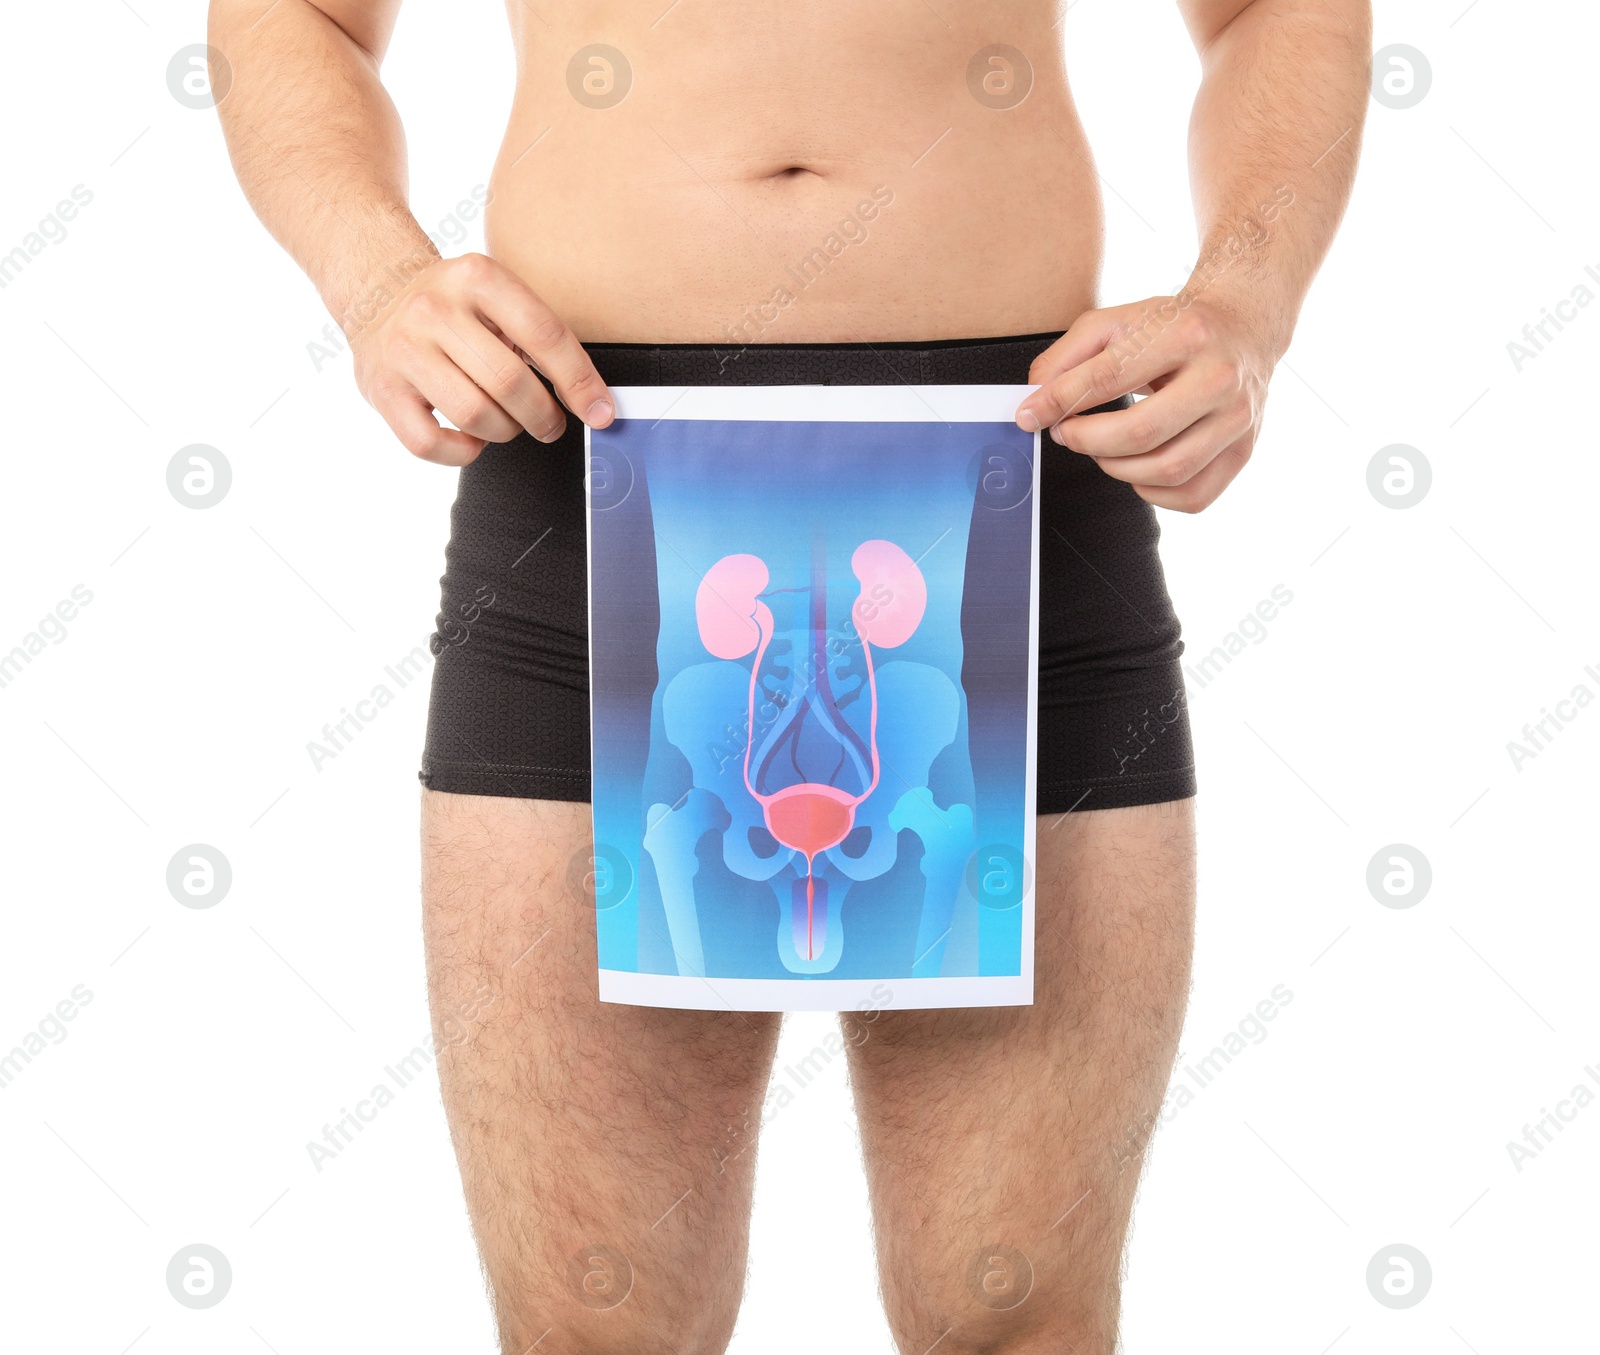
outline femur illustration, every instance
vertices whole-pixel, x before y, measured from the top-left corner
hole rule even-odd
[[[751,553],[725,555],[703,576],[694,601],[701,643],[715,657],[734,662],[753,654],[745,703],[744,790],[759,804],[767,830],[777,842],[805,857],[804,911],[794,908],[794,944],[800,958],[815,960],[825,941],[818,933],[816,858],[845,841],[855,826],[858,807],[879,788],[883,773],[878,738],[880,692],[872,651],[902,646],[920,626],[927,607],[927,584],[917,564],[898,544],[873,538],[855,547],[850,566],[861,587],[851,606],[847,641],[860,645],[868,705],[865,731],[851,724],[835,696],[831,674],[839,630],[829,625],[825,550],[819,540],[812,550],[809,579],[792,587],[773,587],[768,564]],[[804,620],[791,631],[805,640],[790,653],[786,676],[776,688],[763,666],[777,629],[771,601],[781,594],[804,595]]]

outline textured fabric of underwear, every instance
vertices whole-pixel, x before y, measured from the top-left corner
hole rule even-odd
[[[420,780],[430,790],[585,802],[590,796],[584,435],[580,421],[570,415],[564,436],[551,445],[524,436],[491,446],[460,472],[433,648],[435,664]],[[1129,486],[1106,475],[1089,458],[1066,450],[1042,439],[1037,777],[1039,814],[1107,808],[1186,798],[1196,793],[1191,740],[1181,664],[1182,640],[1160,565],[1156,514]],[[607,385],[858,385],[1023,383],[1031,363],[1059,334],[911,343],[727,346],[586,344]]]

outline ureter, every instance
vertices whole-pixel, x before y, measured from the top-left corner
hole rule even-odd
[[[862,794],[858,803],[867,799],[877,787],[880,774],[879,754],[876,733],[878,717],[878,696],[870,643],[864,635],[860,635],[866,667],[870,698],[869,745],[872,761],[872,775],[871,782]],[[861,628],[857,625],[858,635]]]
[[[752,664],[747,705],[747,738],[744,762],[744,779],[747,790],[753,797],[759,799],[750,780],[750,760],[756,735],[755,710],[754,703],[761,664],[772,634],[771,624],[763,626],[758,612],[756,620],[761,638]]]

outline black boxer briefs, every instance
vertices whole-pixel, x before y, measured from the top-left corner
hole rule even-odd
[[[582,802],[590,799],[590,765],[584,428],[570,415],[562,438],[546,445],[523,434],[510,443],[492,444],[460,472],[433,648],[436,658],[420,779],[429,790]],[[1044,435],[1041,455],[1037,805],[1040,815],[1171,801],[1195,794],[1192,748],[1180,657],[1183,646],[1159,558],[1156,513],[1128,485],[1105,475],[1091,459],[1063,448]],[[609,386],[680,386],[1010,384],[1027,382],[1030,364],[1059,334],[929,342],[747,345],[585,345]]]

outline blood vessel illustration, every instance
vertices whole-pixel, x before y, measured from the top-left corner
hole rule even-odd
[[[619,883],[595,900],[601,999],[693,1008],[774,1011],[1007,1004],[1030,1000],[1031,893],[981,892],[977,862],[1026,862],[1033,846],[1037,437],[1016,427],[1010,393],[961,386],[908,397],[901,388],[788,388],[626,388],[632,411],[590,437],[589,664],[594,850]],[[566,588],[572,580],[529,576],[529,587]]]
[[[815,959],[816,855],[843,842],[855,826],[856,810],[877,788],[882,774],[877,736],[879,692],[871,650],[901,646],[916,630],[927,607],[927,587],[919,567],[901,547],[881,538],[865,541],[852,553],[851,566],[862,587],[851,608],[851,623],[863,657],[869,701],[868,727],[864,740],[839,710],[829,676],[826,563],[820,537],[812,550],[810,578],[805,589],[769,590],[770,572],[764,560],[749,554],[726,555],[705,574],[695,597],[696,618],[704,647],[719,659],[738,660],[754,651],[747,696],[746,725],[748,730],[743,763],[745,789],[760,804],[767,829],[779,843],[804,855],[806,862],[805,959]],[[793,682],[777,718],[764,730],[758,730],[757,701],[762,664],[774,633],[774,614],[765,599],[775,592],[809,592],[809,663],[793,669]],[[827,781],[804,779],[783,784],[785,760],[801,776],[800,730],[808,719],[838,746],[838,754]],[[837,785],[841,776],[858,788]]]

